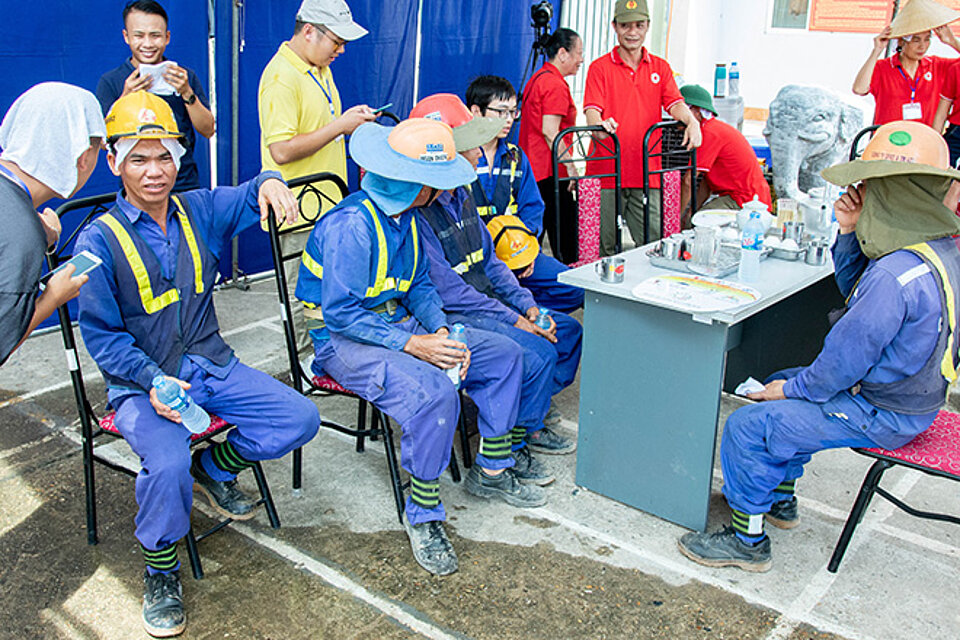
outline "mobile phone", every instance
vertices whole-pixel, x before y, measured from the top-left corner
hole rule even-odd
[[[393,106],[393,103],[391,102],[373,110],[373,113],[380,113]]]
[[[102,260],[95,255],[88,251],[81,251],[66,262],[60,265],[52,271],[44,275],[40,280],[39,287],[42,292],[45,288],[47,283],[53,275],[71,264],[75,266],[73,277],[79,276],[88,272],[102,264]]]

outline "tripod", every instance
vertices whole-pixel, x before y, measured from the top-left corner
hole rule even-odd
[[[540,25],[534,24],[535,38],[525,66],[521,81],[518,87],[518,102],[522,102],[524,88],[527,80],[547,59],[545,47],[549,34],[549,25]]]

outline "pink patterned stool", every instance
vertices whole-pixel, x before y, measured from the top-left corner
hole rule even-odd
[[[662,223],[661,237],[666,237],[681,231],[681,171],[670,171],[662,175]]]
[[[202,433],[196,434],[191,434],[190,439],[194,442],[210,437],[233,426],[217,416],[211,415],[211,424],[209,428]],[[115,424],[115,418],[116,412],[112,411],[99,419],[99,425],[102,430],[115,436],[122,437],[122,435]]]
[[[896,465],[902,465],[936,476],[960,481],[960,415],[942,409],[930,427],[905,445],[895,450],[888,450],[880,448],[859,448],[854,451],[875,459],[864,480],[828,566],[830,572],[836,572],[856,527],[875,493],[886,499],[896,506],[913,516],[960,524],[960,517],[944,514],[920,511],[908,505],[879,486],[883,473]]]
[[[341,386],[341,385],[328,375],[320,376],[314,375],[311,380],[311,383],[315,388],[343,395],[356,396],[354,393]]]
[[[577,184],[578,204],[578,236],[579,242],[578,261],[570,267],[574,268],[594,262],[600,258],[600,214],[601,182],[599,178],[581,179]]]

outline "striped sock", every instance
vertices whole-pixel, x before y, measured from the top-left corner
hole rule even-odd
[[[514,426],[509,434],[512,444],[512,448],[514,451],[523,448],[524,438],[527,432],[526,428],[522,426]]]
[[[493,460],[503,460],[509,458],[511,454],[512,436],[510,432],[502,436],[491,438],[487,438],[481,437],[479,454]]]
[[[237,474],[246,469],[254,465],[252,462],[247,460],[240,455],[229,441],[225,441],[214,444],[210,449],[211,458],[216,467],[221,470],[233,474]]]
[[[439,479],[427,481],[411,476],[411,499],[413,503],[425,509],[431,510],[437,508],[440,502],[439,495]]]
[[[169,573],[178,569],[180,564],[178,558],[176,542],[161,549],[153,551],[146,548],[141,544],[141,550],[150,575],[154,575],[158,573]]]
[[[764,529],[764,519],[763,514],[751,515],[747,514],[736,509],[731,509],[732,513],[732,525],[738,538],[748,544],[755,544],[763,540],[765,536]]]
[[[796,494],[796,480],[792,480],[790,481],[785,481],[779,484],[774,490],[774,502],[780,502],[790,500]]]

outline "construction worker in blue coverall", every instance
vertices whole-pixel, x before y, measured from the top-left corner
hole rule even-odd
[[[458,188],[439,195],[435,203],[417,210],[423,224],[425,250],[430,259],[430,275],[442,299],[445,310],[462,323],[506,335],[524,349],[524,370],[552,365],[552,383],[536,382],[545,374],[526,376],[520,415],[514,434],[514,451],[519,478],[533,484],[547,485],[555,479],[530,453],[530,449],[545,454],[565,454],[574,451],[576,443],[543,424],[552,396],[573,382],[580,361],[582,328],[578,322],[566,314],[554,312],[549,315],[550,328],[544,329],[534,324],[540,309],[531,293],[519,285],[513,273],[496,255],[489,232],[478,216],[468,189]],[[500,119],[473,117],[456,95],[436,94],[423,99],[414,107],[413,114],[427,114],[453,125],[457,149],[474,167],[480,152],[479,145],[494,138],[501,127]]]
[[[479,76],[469,86],[466,93],[466,106],[478,117],[497,116],[503,120],[503,127],[496,138],[483,145],[477,168],[477,179],[472,186],[472,194],[481,218],[487,224],[498,215],[516,215],[536,238],[542,238],[544,233],[543,219],[545,207],[528,159],[520,148],[507,140],[517,114],[517,94],[511,83],[504,78],[496,76]],[[558,260],[541,252],[529,267],[516,274],[521,286],[530,290],[539,305],[569,314],[584,305],[584,291],[577,287],[558,282],[557,276],[570,268]]]
[[[411,207],[431,201],[438,191],[472,181],[472,167],[456,155],[450,128],[438,122],[413,118],[391,129],[374,124],[362,124],[350,138],[351,157],[366,170],[360,189],[323,216],[312,232],[305,249],[295,296],[304,303],[316,355],[311,369],[318,375],[327,374],[398,421],[402,427],[401,464],[411,474],[411,492],[404,509],[404,523],[416,560],[429,572],[442,576],[457,571],[457,558],[442,524],[447,516],[439,496],[439,476],[447,468],[460,408],[459,395],[446,370],[461,365],[462,386],[479,407],[480,448],[465,481],[468,492],[481,497],[498,497],[515,506],[536,507],[546,503],[542,489],[519,484],[511,469],[510,431],[516,421],[522,372],[520,349],[509,340],[494,333],[466,328],[466,347],[447,338],[450,321],[428,276],[429,260],[422,247],[422,229]]]
[[[949,168],[949,153],[944,139],[921,123],[898,121],[878,128],[860,160],[828,168],[822,175],[840,187],[853,184],[835,205],[840,232],[833,248],[836,281],[848,304],[826,337],[823,349],[811,365],[779,372],[769,377],[764,390],[748,396],[761,402],[736,410],[726,422],[720,447],[725,496],[732,510],[732,525],[714,533],[688,533],[678,542],[681,553],[706,566],[735,566],[751,571],[767,571],[771,566],[770,541],[764,531],[764,520],[780,528],[792,528],[799,523],[794,485],[814,452],[839,447],[900,448],[931,425],[946,398],[948,384],[957,377],[956,282],[960,282],[960,221],[955,213],[960,195],[960,172]]]
[[[236,488],[236,475],[257,461],[276,458],[308,442],[317,432],[321,420],[315,404],[269,375],[242,365],[221,337],[212,298],[220,257],[235,235],[259,222],[270,206],[294,219],[297,209],[295,198],[276,172],[266,172],[241,186],[192,191],[170,198],[183,151],[170,107],[155,95],[139,91],[116,100],[106,119],[110,167],[124,182],[114,207],[81,230],[75,250],[92,252],[104,262],[91,272],[79,298],[79,324],[86,347],[106,379],[109,404],[116,410],[115,425],[142,462],[136,482],[136,532],[146,563],[143,621],[149,634],[162,637],[180,634],[185,627],[176,544],[189,530],[194,482],[218,512],[227,517],[246,520],[255,514],[256,502]],[[222,442],[190,454],[190,432],[181,423],[180,415],[158,400],[152,381],[159,375],[176,381],[198,405],[236,426]]]

